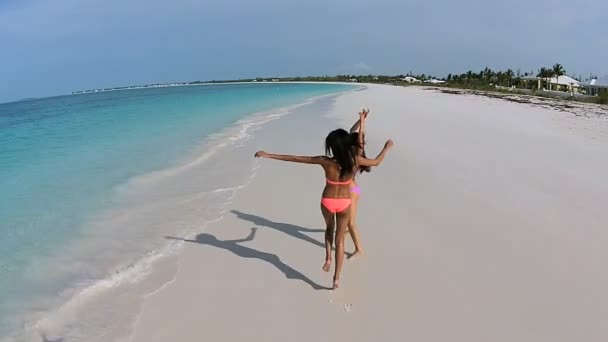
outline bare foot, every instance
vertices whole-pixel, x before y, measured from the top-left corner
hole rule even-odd
[[[348,260],[352,260],[357,258],[363,256],[364,252],[361,250],[356,251],[349,256],[348,255]]]
[[[323,268],[322,266],[323,271],[328,272],[330,271],[331,264],[331,260],[326,260],[326,261],[323,266]]]
[[[334,278],[332,290],[338,289],[339,287],[339,280],[335,279]]]

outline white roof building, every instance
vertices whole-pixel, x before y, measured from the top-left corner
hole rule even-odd
[[[552,77],[549,81],[551,84],[564,85],[575,87],[580,87],[580,82],[568,76],[564,75],[557,77]]]
[[[402,82],[403,81],[410,83],[416,83],[421,81],[416,78],[409,76],[406,77],[402,78]]]
[[[580,82],[568,76],[564,75],[557,77],[552,77],[548,79],[550,84],[555,85],[560,85],[576,87],[580,87]],[[544,81],[547,79],[531,75],[529,76],[525,76],[520,78],[523,80],[529,81],[532,80],[540,80]]]
[[[441,84],[446,82],[444,81],[435,79],[431,79],[424,82],[434,84]]]
[[[608,94],[608,76],[607,78],[601,79],[592,79],[590,82],[586,83],[580,85],[585,88],[586,88],[587,95],[595,96],[597,95],[604,94]]]
[[[586,86],[601,88],[608,88],[608,78],[604,79],[593,79],[589,82],[581,85]]]

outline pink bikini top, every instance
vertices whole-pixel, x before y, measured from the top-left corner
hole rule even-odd
[[[332,181],[328,179],[326,179],[327,184],[334,185],[349,185],[352,181],[352,177],[350,180],[342,182],[338,181]]]

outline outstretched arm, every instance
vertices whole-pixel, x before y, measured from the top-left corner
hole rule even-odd
[[[393,140],[388,140],[385,144],[384,148],[381,151],[376,158],[372,159],[370,159],[360,156],[357,157],[357,165],[362,166],[376,166],[380,165],[385,157],[386,154],[390,148],[394,145],[392,141]]]
[[[273,159],[284,161],[300,163],[309,164],[322,164],[326,160],[326,156],[303,156],[287,155],[273,154],[267,153],[263,151],[258,151],[255,155],[256,158],[261,158],[259,157]]]
[[[250,233],[246,238],[233,240],[227,240],[223,242],[238,243],[239,243],[251,241],[255,238],[255,235],[257,231],[257,229],[258,228],[254,227],[252,228]]]

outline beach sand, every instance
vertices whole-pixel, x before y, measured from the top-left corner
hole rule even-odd
[[[361,106],[369,107],[367,155],[374,156],[388,137],[396,142],[382,166],[358,178],[362,189],[358,221],[366,256],[345,263],[340,289],[330,292],[331,275],[322,271],[324,252],[322,246],[324,225],[318,205],[324,182],[322,168],[260,159],[251,183],[239,190],[222,219],[189,236],[166,237],[187,240],[178,255],[176,278],[147,298],[127,340],[139,342],[168,341],[485,341],[608,341],[608,273],[604,264],[608,257],[608,180],[608,116],[576,117],[571,113],[472,95],[456,95],[420,88],[371,85],[364,90],[318,101],[278,120],[267,123],[243,149],[241,158],[252,158],[257,149],[277,153],[322,155],[324,135],[336,127],[350,128]],[[354,250],[347,237],[347,252]]]

